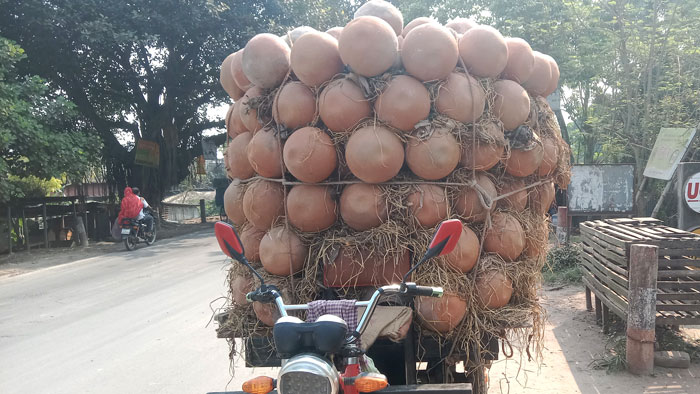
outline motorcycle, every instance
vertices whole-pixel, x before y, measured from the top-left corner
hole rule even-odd
[[[147,225],[142,221],[131,218],[123,218],[121,225],[121,232],[124,244],[128,251],[133,251],[138,243],[143,242],[147,245],[152,245],[156,240],[156,229],[154,225],[151,234],[146,234]]]
[[[246,295],[248,302],[274,303],[280,315],[273,328],[273,337],[277,354],[282,364],[276,379],[261,375],[242,384],[243,391],[226,394],[267,394],[275,391],[280,394],[350,394],[369,393],[381,390],[388,393],[449,393],[472,394],[472,384],[466,383],[393,386],[389,387],[387,377],[381,373],[362,371],[361,363],[366,365],[365,351],[357,343],[370,322],[381,297],[392,295],[407,296],[442,297],[443,289],[439,287],[420,286],[407,280],[415,269],[432,258],[447,254],[453,250],[462,232],[462,223],[455,219],[442,222],[422,259],[408,271],[400,284],[387,285],[377,289],[368,301],[355,301],[354,306],[366,308],[354,330],[350,330],[346,321],[337,316],[328,314],[322,315],[314,322],[305,322],[287,312],[309,310],[309,304],[286,305],[281,297],[279,289],[272,285],[266,284],[262,277],[250,264],[244,256],[244,247],[232,225],[222,222],[215,223],[215,232],[220,247],[225,254],[247,267],[261,284],[257,289]]]

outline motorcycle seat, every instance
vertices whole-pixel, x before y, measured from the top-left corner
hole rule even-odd
[[[322,315],[319,319],[312,323],[307,323],[296,317],[290,316],[280,318],[275,324],[273,328],[273,335],[278,352],[282,358],[289,358],[283,356],[297,354],[304,351],[318,351],[322,353],[338,353],[342,346],[345,342],[348,331],[347,323],[339,317],[331,315]]]

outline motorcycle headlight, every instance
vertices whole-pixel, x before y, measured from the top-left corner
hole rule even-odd
[[[278,388],[279,394],[307,394],[311,393],[326,394],[337,394],[339,390],[339,374],[331,363],[318,356],[311,354],[302,354],[289,359],[280,371],[278,379]]]

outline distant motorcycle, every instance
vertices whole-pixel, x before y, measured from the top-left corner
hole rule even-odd
[[[129,218],[123,218],[121,225],[121,232],[123,240],[127,250],[133,251],[138,243],[143,242],[147,245],[152,245],[156,240],[156,229],[153,225],[152,233],[148,236],[146,232],[147,226],[143,221]]]

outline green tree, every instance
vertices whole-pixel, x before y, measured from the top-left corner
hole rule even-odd
[[[534,49],[551,55],[558,61],[561,71],[561,83],[566,94],[565,107],[574,121],[575,151],[583,163],[607,163],[632,162],[636,164],[637,178],[641,179],[648,156],[661,127],[694,127],[700,120],[700,36],[700,3],[694,0],[524,0],[516,2],[504,0],[445,0],[436,2],[396,0],[408,20],[418,16],[432,16],[444,23],[457,16],[469,17],[497,28],[506,36],[517,36],[528,40]],[[638,214],[648,214],[647,201],[654,201],[658,197],[659,185],[646,188],[652,181],[637,183]],[[691,147],[691,158],[700,159],[700,143]]]
[[[691,127],[697,125],[699,120],[698,105],[700,98],[700,53],[697,49],[700,42],[697,32],[700,27],[700,4],[694,1],[665,1],[661,0],[607,2],[606,10],[611,19],[610,28],[614,43],[613,59],[618,66],[614,68],[610,79],[619,83],[613,93],[616,97],[611,103],[615,122],[611,128],[626,144],[626,151],[636,165],[638,179],[642,179],[642,173],[652,146],[661,127]],[[646,203],[658,199],[658,187],[645,188],[650,182],[640,182],[637,203],[639,213],[644,214],[650,210]],[[692,149],[697,151],[697,144]]]
[[[75,103],[84,120],[94,128],[104,144],[104,156],[109,178],[121,188],[128,184],[142,187],[149,199],[158,201],[166,190],[182,181],[188,174],[188,166],[201,152],[201,137],[204,130],[223,127],[223,120],[207,118],[206,110],[229,100],[218,83],[219,66],[227,55],[241,48],[254,34],[262,32],[284,33],[291,27],[306,24],[321,28],[345,23],[356,6],[349,0],[316,0],[309,2],[282,0],[159,0],[112,1],[108,0],[0,0],[0,33],[20,42],[31,58],[26,71],[43,77]],[[141,139],[158,142],[160,149],[160,167],[155,169],[134,165],[134,143]]]
[[[0,36],[0,202],[6,202],[13,197],[38,196],[56,188],[58,178],[80,180],[90,168],[99,150],[99,142],[90,137],[78,121],[73,104],[60,95],[52,94],[44,81],[37,76],[21,77],[17,72],[17,66],[26,56],[24,52],[18,45]]]
[[[304,1],[292,0],[279,0],[280,7],[284,11],[280,17],[280,24],[279,28],[283,32],[291,28],[304,25],[309,26],[321,31],[324,31],[336,26],[343,26],[352,19],[355,11],[362,3],[349,0],[308,0]]]
[[[226,95],[218,84],[219,66],[226,55],[238,49],[255,33],[266,29],[272,19],[282,14],[279,3],[272,1],[158,0],[115,1],[101,0],[36,0],[16,1],[0,0],[0,33],[17,41],[25,48],[31,60],[23,72],[40,75],[51,83],[51,87],[64,93],[76,106],[85,122],[91,125],[104,144],[104,155],[108,176],[121,188],[127,184],[143,187],[150,199],[158,200],[169,187],[176,184],[187,175],[187,167],[201,151],[200,143],[202,130],[223,126],[223,121],[208,119],[205,113],[207,108],[223,101]],[[158,170],[134,165],[134,143],[141,139],[156,141],[160,146],[160,161]]]

